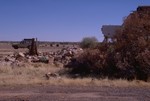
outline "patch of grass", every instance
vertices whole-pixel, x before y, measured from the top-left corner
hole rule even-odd
[[[10,66],[0,66],[0,85],[6,85],[21,84],[36,84],[44,81],[45,80],[44,75],[49,72],[56,72],[61,68],[57,68],[57,67],[46,64],[42,64],[38,63],[40,64],[30,64],[32,65],[26,64],[25,66],[21,67],[13,67],[13,68]]]
[[[25,67],[20,67],[12,68],[9,66],[0,66],[0,72],[1,70],[0,77],[0,85],[3,86],[23,85],[50,85],[61,86],[59,85],[68,86],[104,86],[113,87],[111,86],[120,87],[150,87],[150,83],[149,82],[145,82],[136,80],[131,81],[123,80],[124,79],[111,80],[107,78],[103,79],[94,79],[89,77],[87,78],[75,78],[77,79],[66,77],[67,76],[62,76],[59,78],[54,78],[47,80],[46,79],[44,76],[46,73],[51,72],[57,72],[62,69],[57,67],[56,67],[46,64],[31,64],[33,65],[28,65]]]

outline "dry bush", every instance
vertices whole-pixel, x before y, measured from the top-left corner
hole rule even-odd
[[[149,73],[150,75],[150,17],[148,12],[135,12],[131,14],[130,14],[124,22],[123,25],[122,30],[121,28],[120,33],[118,33],[116,37],[117,39],[117,43],[115,43],[115,55],[116,57],[114,58],[116,62],[116,67],[121,69],[122,74],[120,75],[126,75],[129,79],[130,77],[146,81],[148,78]],[[116,58],[117,57],[119,58]]]
[[[72,69],[71,70],[70,73],[73,74],[79,74],[81,76],[101,76],[105,75],[105,73],[101,71],[105,71],[105,67],[106,54],[107,56],[106,52],[103,51],[106,49],[106,45],[101,45],[100,44],[101,48],[89,49],[84,50],[84,52],[80,55],[77,57],[72,59],[71,62],[70,62],[65,66]]]
[[[110,54],[107,53],[110,53],[114,50],[112,46],[113,45],[107,44],[102,44],[104,43],[100,44],[97,47],[93,48],[85,49],[84,52],[77,57],[73,58],[65,67],[70,68],[70,74],[76,75],[77,74],[81,77],[89,76],[96,77],[112,77],[113,73],[114,75],[115,68],[113,68],[112,63],[113,63],[112,60],[110,64],[109,59],[110,61]],[[107,64],[109,61],[109,65],[107,65]]]

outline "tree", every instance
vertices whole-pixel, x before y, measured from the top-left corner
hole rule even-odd
[[[150,18],[149,14],[146,9],[146,11],[141,12],[137,11],[130,14],[124,21],[123,26],[119,33],[118,33],[116,37],[117,39],[117,43],[115,44],[116,52],[114,52],[120,55],[120,58],[116,61],[119,61],[117,65],[115,66],[117,66],[123,70],[126,70],[128,74],[126,75],[130,75],[130,73],[133,73],[136,77],[137,79],[141,79],[146,81],[149,73],[150,73]]]

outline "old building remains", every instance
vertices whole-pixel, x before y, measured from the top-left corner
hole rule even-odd
[[[107,42],[105,43],[110,42],[116,41],[115,40],[115,38],[114,37],[116,33],[116,31],[120,29],[121,27],[121,25],[103,25],[101,29],[102,33],[104,34],[104,38],[103,42]]]

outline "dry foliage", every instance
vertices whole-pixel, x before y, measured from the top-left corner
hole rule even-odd
[[[124,73],[125,72],[126,76],[130,75],[132,78],[136,77],[137,79],[144,80],[146,81],[150,72],[150,15],[149,17],[150,12],[144,11],[136,11],[138,12],[134,12],[127,17],[123,24],[123,28],[121,29],[120,33],[118,33],[116,37],[117,39],[117,43],[115,43],[115,53],[116,57],[118,54],[118,60],[117,58],[113,58],[116,60],[117,64],[116,66],[121,69]]]
[[[122,29],[116,32],[116,36],[117,42],[111,43],[113,44],[109,43],[98,45],[100,46],[95,49],[84,50],[86,51],[67,65],[72,68],[71,73],[77,74],[76,73],[87,75],[93,75],[102,76],[100,77],[106,76],[110,78],[122,78],[130,80],[137,79],[147,81],[150,73],[150,15],[149,17],[150,13],[149,11],[138,11],[131,13],[124,21],[123,26],[122,24]]]
[[[104,62],[105,59],[102,58],[106,57],[102,54],[99,53],[101,52],[97,49],[91,49],[93,50],[88,49],[84,52],[78,57],[74,59],[71,60],[73,61],[66,66],[69,67],[74,68],[72,72],[72,73],[77,74],[79,73],[80,75],[85,76],[91,75],[93,72],[94,74],[99,72],[99,71],[103,69],[104,64],[105,60]]]

